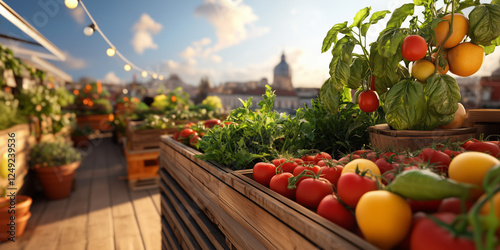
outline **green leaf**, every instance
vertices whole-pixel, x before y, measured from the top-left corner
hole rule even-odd
[[[326,36],[323,41],[322,49],[322,53],[323,53],[329,50],[332,45],[333,44],[337,42],[337,36],[340,30],[346,27],[347,27],[347,21],[343,23],[341,23],[335,24],[328,32]]]
[[[427,101],[427,111],[435,115],[442,115],[444,116],[454,114],[458,108],[458,103],[461,99],[460,90],[456,81],[454,78],[448,75],[435,74],[431,76],[427,79],[427,83],[424,91]]]
[[[322,103],[323,103],[325,107],[330,113],[334,114],[338,113],[340,105],[339,101],[340,99],[342,89],[342,85],[337,85],[330,79],[328,79],[322,86],[320,90],[320,99]]]
[[[486,55],[493,53],[495,50],[496,45],[488,45],[490,46],[485,46],[483,47],[485,52],[485,56]]]
[[[384,19],[387,14],[392,12],[386,10],[382,10],[384,11],[380,11],[374,12],[370,18],[370,24],[375,24],[379,22],[377,21]]]
[[[472,43],[485,46],[491,45],[491,42],[496,39],[500,36],[500,6],[495,4],[486,4],[477,6],[470,12],[469,17],[469,35]]]
[[[369,73],[368,62],[362,58],[361,57],[357,57],[353,59],[353,62],[350,67],[350,75],[349,79],[346,86],[352,89],[356,89],[360,87],[363,80],[367,79]]]
[[[415,4],[411,3],[407,3],[396,9],[395,10],[392,15],[386,26],[388,28],[399,28],[408,16],[412,16],[414,12],[414,8]]]
[[[408,79],[404,79],[396,84],[388,91],[385,104],[386,118],[387,123],[393,128],[398,130],[413,129],[419,125],[425,116],[426,110],[426,102],[422,84]]]
[[[401,52],[397,52],[394,56],[390,57],[383,57],[378,51],[378,45],[376,42],[371,45],[369,62],[372,69],[375,77],[375,85],[378,93],[382,94],[386,92],[388,88],[390,88],[395,84],[401,80],[402,74],[400,67],[400,62],[402,58]]]
[[[458,13],[462,11],[462,10],[470,7],[479,5],[481,4],[479,0],[463,0],[465,1],[461,1],[457,4],[455,12]]]
[[[492,0],[491,3],[492,4],[500,5],[500,0]]]
[[[330,70],[331,81],[342,85],[347,86],[347,82],[350,76],[350,66],[352,59],[352,52],[354,48],[355,44],[348,36],[345,36],[337,42],[332,50],[333,57],[331,62],[329,66]]]
[[[389,28],[391,29],[387,29],[381,33],[377,41],[378,43],[378,49],[380,54],[385,57],[391,57],[395,55],[400,49],[402,42],[406,36],[402,31],[400,28]]]
[[[413,1],[415,5],[420,6],[426,6],[428,4],[429,0],[415,0]]]
[[[353,23],[349,26],[350,28],[355,27],[359,27],[360,24],[368,17],[370,13],[371,7],[366,7],[358,11],[354,18],[354,19]]]

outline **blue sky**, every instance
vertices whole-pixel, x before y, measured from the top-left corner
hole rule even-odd
[[[353,0],[341,3],[333,0],[183,0],[147,0],[143,1],[121,0],[82,0],[85,5],[103,32],[122,54],[139,67],[161,73],[167,77],[172,73],[178,74],[185,82],[197,85],[202,77],[207,76],[214,85],[229,81],[239,81],[258,80],[265,76],[272,82],[272,71],[284,50],[293,73],[294,87],[320,87],[328,75],[328,65],[331,58],[331,53],[320,54],[322,40],[332,25],[345,21],[351,22],[358,9],[371,5],[372,11],[391,10],[409,1],[398,0],[378,1]],[[51,62],[72,76],[75,81],[86,76],[108,82],[121,83],[131,81],[134,73],[141,81],[140,72],[134,70],[127,72],[123,70],[124,62],[116,56],[111,58],[104,54],[108,46],[97,32],[89,38],[82,33],[83,28],[91,23],[81,6],[71,10],[64,7],[64,0],[4,0],[7,4],[29,22],[66,54],[68,59],[64,62]],[[488,56],[482,71],[477,73],[486,75],[498,67],[499,55]],[[11,28],[4,19],[0,19],[0,32],[23,37],[21,31]],[[370,28],[373,39],[385,27],[381,24]]]

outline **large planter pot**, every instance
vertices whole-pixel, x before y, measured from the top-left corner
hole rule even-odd
[[[9,216],[9,218],[0,218],[0,241],[8,241],[10,237],[14,237],[15,236],[14,240],[23,235],[24,232],[29,219],[31,216],[31,212],[29,212],[25,214],[20,216],[16,215],[14,220],[12,221]]]
[[[32,202],[32,198],[28,196],[22,195],[16,195],[14,201],[9,197],[4,197],[0,198],[0,219],[9,218],[10,218],[11,215],[20,216],[27,214],[29,212]],[[11,208],[11,206],[15,206],[15,210]],[[15,213],[9,213],[9,211],[15,211]]]
[[[47,198],[52,200],[65,198],[69,196],[71,192],[73,184],[75,171],[79,166],[81,162],[76,162],[67,165],[56,167],[36,167],[35,170],[42,186],[44,194]]]
[[[368,128],[371,143],[373,148],[383,149],[390,148],[405,149],[413,151],[435,143],[448,141],[449,142],[462,142],[471,138],[474,138],[476,133],[476,128],[443,129],[437,129],[425,131],[417,130],[396,130],[392,129],[386,124],[377,124],[379,125],[372,126]]]

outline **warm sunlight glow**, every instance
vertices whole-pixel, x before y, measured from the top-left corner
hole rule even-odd
[[[124,70],[126,71],[130,71],[132,69],[131,65],[127,64],[125,65],[124,66]]]
[[[67,8],[71,9],[75,9],[78,5],[78,0],[65,0],[64,2]]]
[[[142,71],[141,76],[144,78],[146,78],[148,75],[147,71]]]
[[[116,52],[117,51],[113,48],[108,48],[106,52],[106,54],[110,57],[114,56]]]

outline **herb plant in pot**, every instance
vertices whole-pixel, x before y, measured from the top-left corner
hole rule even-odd
[[[82,157],[80,152],[69,144],[62,142],[41,142],[32,148],[29,161],[31,167],[35,170],[43,189],[45,196],[49,199],[61,199],[70,195],[73,184],[75,170],[79,167]]]

